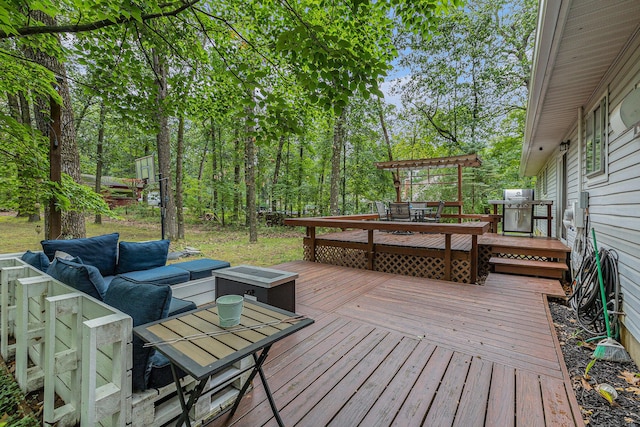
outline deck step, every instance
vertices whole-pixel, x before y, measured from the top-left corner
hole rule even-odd
[[[517,259],[497,257],[491,257],[489,263],[494,266],[495,273],[507,273],[534,276],[553,278],[561,279],[568,270],[567,264],[562,262],[542,261],[521,259]]]

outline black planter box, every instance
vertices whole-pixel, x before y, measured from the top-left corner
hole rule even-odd
[[[243,265],[233,267],[216,270],[212,272],[216,279],[216,298],[225,295],[234,294],[256,299],[257,301],[295,313],[295,281],[299,274],[279,270]]]

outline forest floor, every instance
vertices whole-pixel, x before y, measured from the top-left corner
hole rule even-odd
[[[632,362],[623,363],[599,360],[594,364],[585,377],[585,370],[590,362],[597,343],[585,343],[587,337],[577,322],[573,310],[563,302],[551,301],[550,306],[552,317],[569,375],[586,425],[602,427],[617,427],[621,426],[640,427],[640,376],[637,365]],[[599,392],[597,388],[603,384],[609,384],[616,390],[618,397],[610,403]]]

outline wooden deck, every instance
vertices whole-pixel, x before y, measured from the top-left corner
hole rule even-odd
[[[571,249],[555,238],[505,235],[493,233],[485,233],[477,235],[434,232],[430,233],[414,231],[410,234],[396,234],[389,231],[352,229],[348,230],[304,237],[304,260],[355,268],[374,270],[383,272],[466,283],[474,283],[493,269],[492,265],[500,264],[494,271],[508,272],[525,275],[562,278],[568,269],[567,260]],[[501,265],[519,261],[523,266],[512,267]],[[376,221],[368,221],[376,225]],[[545,262],[542,269],[540,263]]]
[[[279,269],[300,273],[296,284],[297,311],[315,318],[315,324],[275,344],[265,365],[265,373],[286,426],[485,426],[582,426],[582,419],[551,323],[546,294],[563,295],[558,281],[543,279],[491,274],[483,286],[462,284],[300,261],[275,266]],[[243,400],[233,420],[224,416],[212,422],[209,426],[270,426],[275,425],[261,382],[256,380],[254,389]]]

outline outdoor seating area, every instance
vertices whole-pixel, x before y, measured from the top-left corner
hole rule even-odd
[[[215,278],[211,275],[215,269],[230,265],[224,261],[201,259],[166,266],[168,241],[118,242],[116,233],[84,239],[42,241],[44,251],[0,255],[1,326],[0,339],[2,356],[5,361],[15,360],[15,377],[24,394],[40,390],[44,395],[43,424],[56,426],[93,425],[161,425],[180,415],[181,409],[170,361],[152,348],[144,348],[142,342],[132,334],[132,328],[189,311],[215,300]],[[191,411],[197,421],[209,417],[232,404],[246,378],[234,378],[251,362],[242,360],[204,384],[200,390],[204,397]],[[181,387],[190,390],[195,386],[194,379],[179,372]],[[53,257],[51,264],[47,254]]]
[[[425,202],[388,202],[376,201],[375,206],[380,220],[388,221],[415,222],[440,222],[446,202],[442,201],[437,202],[434,209],[433,203]]]

